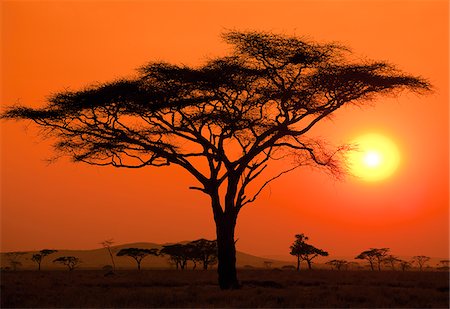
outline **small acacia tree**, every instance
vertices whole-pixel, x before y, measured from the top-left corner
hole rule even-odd
[[[325,168],[334,175],[343,175],[339,155],[348,147],[327,148],[325,142],[306,136],[311,128],[340,108],[350,104],[362,105],[380,95],[396,95],[403,89],[421,93],[430,89],[429,83],[422,78],[404,74],[388,63],[379,61],[352,61],[348,48],[335,44],[320,44],[294,37],[269,33],[229,31],[223,35],[224,40],[234,47],[231,55],[211,60],[203,66],[194,68],[163,63],[151,63],[142,67],[136,77],[100,84],[77,91],[64,91],[50,97],[48,106],[37,109],[19,106],[7,109],[1,117],[8,119],[30,119],[44,129],[45,136],[56,138],[55,150],[72,157],[76,162],[124,168],[157,167],[176,165],[189,172],[199,184],[191,187],[209,197],[217,233],[219,286],[223,289],[239,288],[236,272],[235,228],[238,215],[243,207],[254,202],[267,185],[284,174],[304,165],[313,165]],[[267,168],[273,159],[292,158],[286,169],[276,173]]]
[[[384,263],[390,266],[392,270],[395,270],[395,265],[401,261],[399,258],[393,255],[386,255],[388,256],[384,257],[383,262]]]
[[[370,250],[364,251],[358,255],[355,259],[360,259],[367,260],[369,263],[372,271],[376,270],[375,269],[374,266],[377,265],[378,270],[381,271],[381,265],[384,260],[384,259],[389,251],[389,248],[371,248]]]
[[[125,248],[120,250],[117,254],[117,256],[128,256],[132,258],[136,261],[138,270],[141,270],[141,263],[144,258],[150,255],[158,256],[158,249],[154,248],[149,249],[135,248]]]
[[[178,269],[184,270],[187,264],[188,260],[190,260],[192,256],[192,254],[190,246],[182,244],[175,244],[171,245],[164,245],[160,251],[160,254],[163,255],[169,256],[169,260],[173,263],[175,264],[177,270]]]
[[[212,241],[204,239],[199,239],[189,243],[193,252],[194,259],[198,261],[203,265],[203,270],[207,270],[209,266],[213,265],[217,263],[217,242],[214,240]]]
[[[78,258],[73,256],[62,256],[52,261],[55,263],[59,263],[64,265],[67,266],[69,271],[73,271],[76,267],[78,267],[81,262],[82,261]]]
[[[291,250],[290,254],[297,257],[297,270],[300,270],[300,264],[301,260],[306,261],[309,269],[312,269],[312,260],[318,256],[328,256],[328,252],[324,251],[313,246],[305,242],[310,238],[302,234],[295,235],[296,239],[293,244],[290,248]]]
[[[51,254],[57,252],[57,250],[44,249],[39,252],[40,253],[33,254],[32,258],[30,259],[34,262],[37,263],[39,272],[41,269],[41,265],[42,261],[46,256]]]
[[[415,263],[417,263],[418,266],[420,271],[422,271],[425,265],[430,259],[430,257],[421,255],[422,256],[415,256],[412,258]]]
[[[400,266],[402,270],[402,271],[406,271],[407,269],[411,268],[412,264],[411,262],[403,260],[399,260]]]

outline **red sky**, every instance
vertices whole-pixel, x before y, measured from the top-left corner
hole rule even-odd
[[[34,107],[44,106],[47,95],[66,89],[75,90],[87,85],[134,74],[134,69],[149,61],[157,60],[194,65],[200,64],[207,58],[225,54],[228,47],[220,41],[220,34],[227,29],[271,31],[302,36],[322,42],[337,41],[347,45],[360,57],[387,61],[410,73],[428,78],[435,88],[434,94],[422,97],[410,94],[395,98],[380,98],[371,106],[361,108],[351,107],[338,111],[333,119],[320,124],[312,133],[338,145],[366,132],[381,133],[393,140],[400,148],[402,160],[399,170],[387,180],[371,184],[352,178],[339,183],[322,172],[306,168],[295,172],[272,184],[256,203],[241,211],[237,226],[238,250],[260,255],[287,255],[296,233],[306,233],[314,245],[329,251],[332,256],[355,255],[371,247],[389,247],[395,255],[423,255],[447,257],[449,248],[449,228],[448,77],[448,1],[331,1],[92,1],[2,1],[2,105],[22,104]],[[215,228],[207,197],[187,188],[195,182],[188,174],[177,168],[148,168],[136,170],[120,170],[75,164],[64,158],[50,165],[44,161],[52,156],[51,142],[39,138],[35,127],[26,123],[1,122],[1,251],[52,248],[94,249],[103,239],[114,238],[117,243],[144,241],[160,243],[214,237]]]

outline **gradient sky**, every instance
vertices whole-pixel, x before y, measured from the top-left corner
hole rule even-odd
[[[226,54],[230,48],[220,41],[220,34],[228,29],[270,31],[301,36],[321,42],[337,41],[349,46],[360,59],[387,60],[406,72],[428,78],[435,88],[434,94],[421,97],[408,93],[398,98],[380,98],[368,107],[348,107],[338,111],[333,118],[318,125],[310,135],[327,139],[334,144],[344,143],[364,133],[380,133],[392,139],[400,149],[402,160],[398,171],[386,181],[369,183],[350,177],[340,183],[321,171],[304,168],[282,178],[261,195],[258,201],[243,209],[239,216],[236,235],[238,250],[260,255],[287,255],[296,233],[306,233],[314,245],[329,251],[332,256],[353,256],[370,247],[389,247],[395,255],[425,255],[447,258],[449,247],[449,228],[448,77],[448,1],[331,1],[50,1],[2,1],[2,105],[22,104],[34,107],[42,107],[50,94],[67,89],[75,90],[88,85],[134,74],[134,69],[149,61],[163,60],[180,64],[197,65],[212,57]],[[52,157],[51,141],[40,139],[37,128],[25,122],[8,121],[1,124],[1,251],[28,250],[47,248],[85,249],[98,247],[100,241],[113,237],[117,243],[145,241],[158,243],[214,237],[215,229],[208,198],[188,188],[194,181],[187,173],[177,167],[128,170],[74,164],[63,158],[49,165],[45,160]]]

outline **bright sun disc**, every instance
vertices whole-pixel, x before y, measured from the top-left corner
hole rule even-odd
[[[366,134],[358,137],[350,142],[356,146],[356,150],[349,152],[347,157],[351,174],[365,181],[379,181],[387,178],[393,174],[399,166],[400,160],[400,154],[398,149],[394,142],[383,135],[373,134]]]

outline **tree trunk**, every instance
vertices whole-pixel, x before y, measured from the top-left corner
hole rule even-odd
[[[301,263],[300,258],[300,256],[297,256],[297,271],[300,271],[300,265],[301,267],[300,261]]]
[[[41,263],[38,263],[38,271],[42,270],[41,269]]]
[[[312,268],[311,261],[309,260],[307,260],[308,268],[310,271]]]
[[[141,270],[141,266],[139,261],[137,261],[137,267],[139,271]]]
[[[216,218],[216,227],[218,251],[218,277],[219,285],[222,290],[233,289],[237,289],[240,287],[237,279],[236,266],[236,251],[235,247],[234,234],[236,222],[236,215],[234,214],[224,213],[220,218]]]

